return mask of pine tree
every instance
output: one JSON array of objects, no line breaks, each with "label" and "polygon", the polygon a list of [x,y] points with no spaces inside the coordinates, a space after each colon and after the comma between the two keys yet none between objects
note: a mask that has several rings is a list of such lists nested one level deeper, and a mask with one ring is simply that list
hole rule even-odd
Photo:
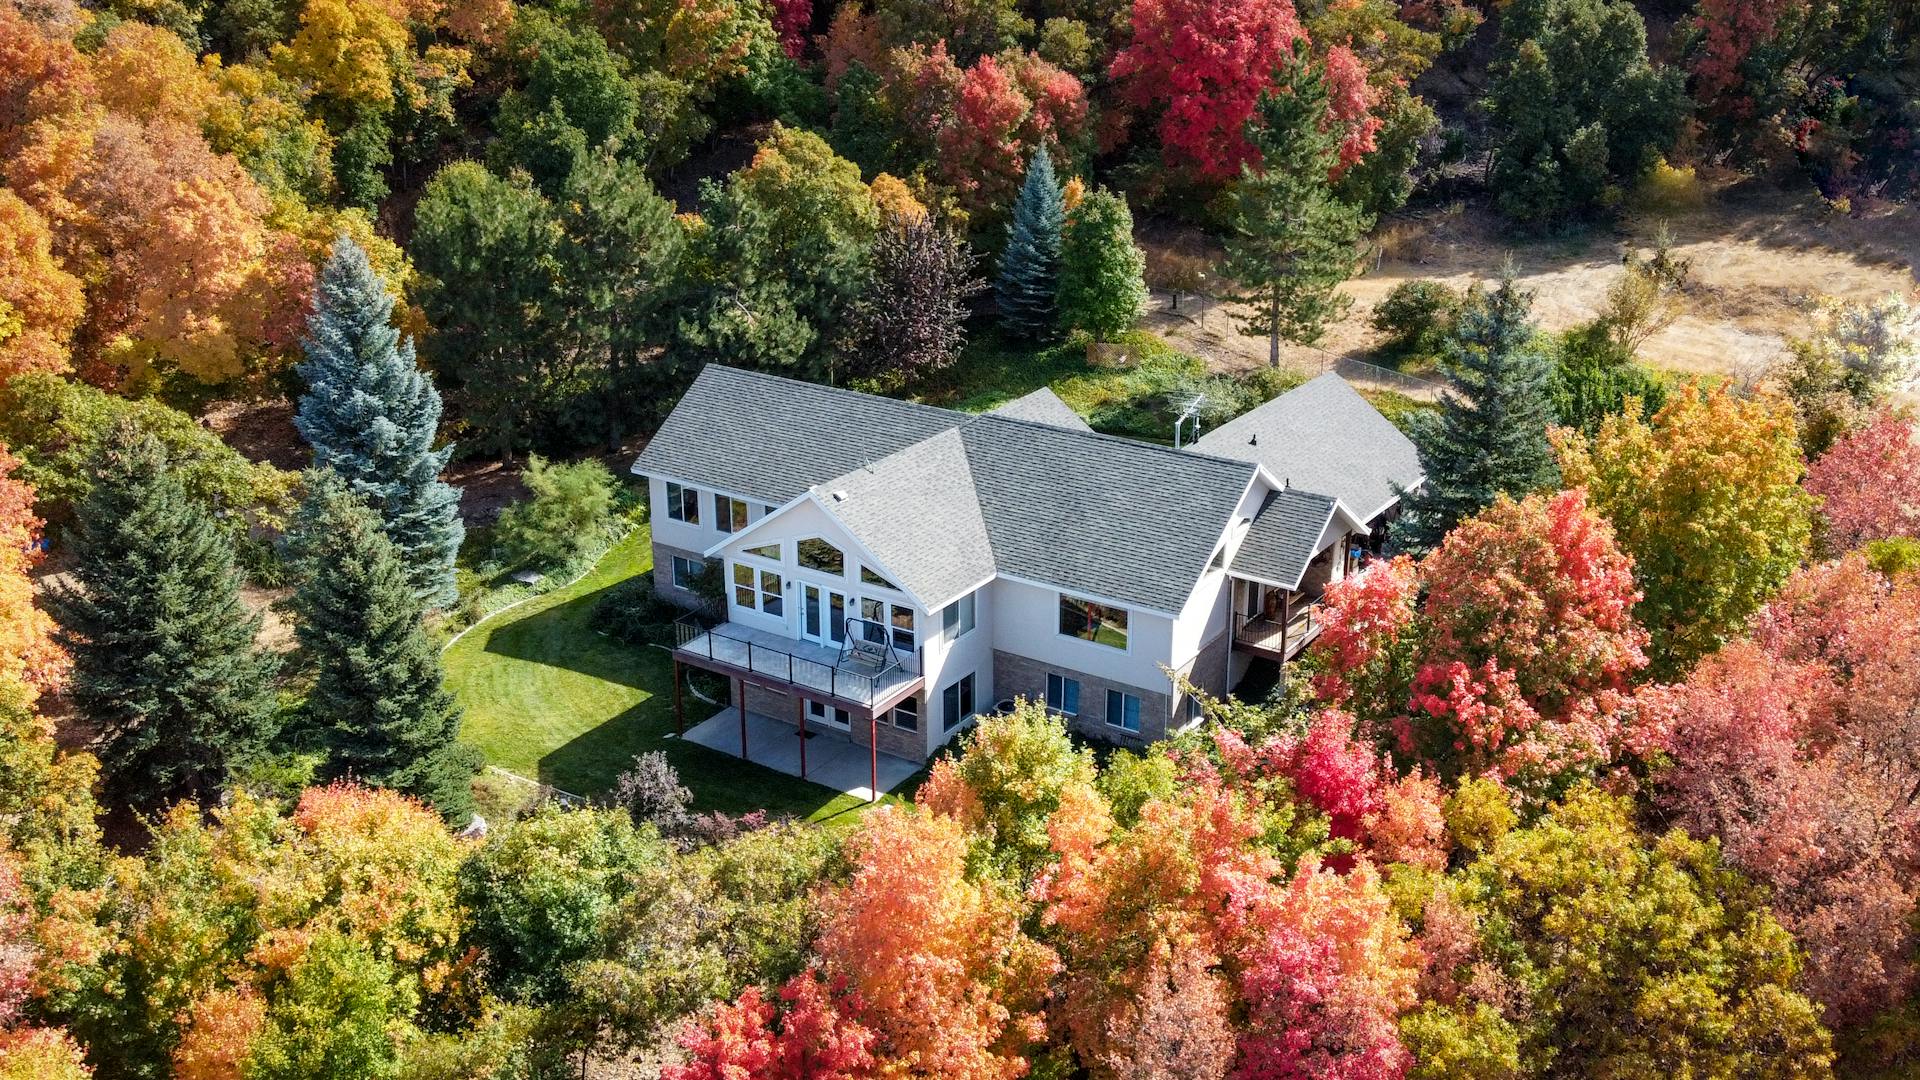
[{"label": "pine tree", "polygon": [[458,513],[459,492],[438,478],[454,448],[434,449],[442,402],[430,379],[416,364],[413,343],[391,325],[393,300],[360,247],[344,234],[338,239],[322,271],[304,345],[306,360],[295,369],[310,388],[300,400],[294,424],[313,449],[315,465],[335,472],[379,513],[383,528],[400,551],[412,590],[430,607],[443,607],[455,598],[454,561],[465,534]]},{"label": "pine tree", "polygon": [[298,714],[302,733],[316,739],[328,753],[326,773],[400,791],[431,801],[451,821],[462,824],[473,811],[469,783],[475,770],[472,752],[456,742],[461,714],[443,685],[439,652],[421,628],[422,606],[411,590],[397,549],[383,533],[378,516],[331,474],[316,470],[308,476],[309,494],[298,513],[290,543],[301,580],[290,605],[300,618],[296,628],[302,664],[313,674],[313,685]]},{"label": "pine tree", "polygon": [[278,659],[253,647],[261,620],[242,606],[231,540],[205,507],[192,503],[159,442],[128,422],[114,429],[92,464],[92,491],[77,508],[70,543],[75,564],[73,583],[53,590],[51,605],[60,624],[60,640],[74,658],[69,694],[99,733],[98,753],[109,785],[131,802],[147,806],[176,795],[206,796],[224,779],[229,767],[262,753],[278,729],[271,685]]},{"label": "pine tree", "polygon": [[1015,334],[1046,336],[1054,330],[1065,207],[1050,157],[1043,145],[1034,155],[1014,207],[1014,218],[1009,228],[1009,238],[1000,263],[996,294],[1004,326]]},{"label": "pine tree", "polygon": [[1281,340],[1311,345],[1351,301],[1335,290],[1351,275],[1357,261],[1357,243],[1372,223],[1368,214],[1336,197],[1329,177],[1340,161],[1341,130],[1328,125],[1329,92],[1324,75],[1310,64],[1303,39],[1275,76],[1280,89],[1262,95],[1247,134],[1260,156],[1259,166],[1243,165],[1232,207],[1224,273],[1240,287],[1235,299],[1253,309],[1241,319],[1243,334],[1268,337],[1270,365],[1278,366]]},{"label": "pine tree", "polygon": [[1085,329],[1102,341],[1132,328],[1146,311],[1147,292],[1144,280],[1145,257],[1133,239],[1133,219],[1124,197],[1098,188],[1083,199],[1068,215],[1062,246],[1059,294],[1060,320],[1067,329]]},{"label": "pine tree", "polygon": [[1404,516],[1394,525],[1393,544],[1402,549],[1421,553],[1434,547],[1456,523],[1492,504],[1499,493],[1517,498],[1557,485],[1559,474],[1546,432],[1555,417],[1550,395],[1554,368],[1529,317],[1533,295],[1517,288],[1510,268],[1495,291],[1470,296],[1445,346],[1445,360],[1454,385],[1442,398],[1439,414],[1428,414],[1411,432],[1425,476],[1424,487],[1404,500]]}]

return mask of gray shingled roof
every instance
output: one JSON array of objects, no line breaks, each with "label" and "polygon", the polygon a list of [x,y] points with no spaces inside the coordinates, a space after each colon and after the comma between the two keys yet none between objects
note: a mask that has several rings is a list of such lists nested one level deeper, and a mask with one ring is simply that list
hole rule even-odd
[{"label": "gray shingled roof", "polygon": [[1007,402],[992,410],[990,414],[1034,422],[1071,430],[1092,431],[1083,418],[1047,387],[1042,387],[1023,396]]},{"label": "gray shingled roof", "polygon": [[965,445],[958,430],[950,429],[813,488],[823,505],[878,558],[894,581],[925,604],[939,608],[993,575],[996,569],[993,549],[979,506]]},{"label": "gray shingled roof", "polygon": [[1255,517],[1231,563],[1231,572],[1291,589],[1297,587],[1309,563],[1317,552],[1317,545],[1336,509],[1335,498],[1294,488],[1270,494]]},{"label": "gray shingled roof", "polygon": [[1251,465],[1100,434],[1067,430],[988,414],[975,419],[961,429],[997,566],[1002,572],[1163,612],[1177,612],[1185,604],[1253,478]]},{"label": "gray shingled roof", "polygon": [[708,365],[634,464],[633,472],[668,476],[778,505],[811,490],[921,602],[938,606],[996,571],[1161,612],[1176,613],[1189,597],[1254,475],[1252,464],[1099,434],[1052,421],[992,413],[974,416],[729,368]]},{"label": "gray shingled roof", "polygon": [[948,410],[716,365],[706,366],[633,465],[634,473],[665,475],[779,506],[807,489],[955,426],[966,417]]},{"label": "gray shingled roof", "polygon": [[1365,522],[1393,503],[1396,488],[1411,489],[1423,478],[1413,443],[1336,373],[1326,373],[1217,428],[1191,445],[1194,451],[1261,463],[1283,485],[1337,497],[1353,515]]}]

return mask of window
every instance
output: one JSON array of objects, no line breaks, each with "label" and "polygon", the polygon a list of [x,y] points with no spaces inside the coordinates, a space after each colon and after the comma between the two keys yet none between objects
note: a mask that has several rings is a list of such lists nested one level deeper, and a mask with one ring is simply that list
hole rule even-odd
[{"label": "window", "polygon": [[713,499],[715,511],[715,524],[718,531],[730,533],[743,530],[748,525],[748,506],[745,501],[728,497],[716,492]]},{"label": "window", "polygon": [[961,598],[942,610],[942,629],[949,640],[956,639],[973,630],[976,624],[976,592]]},{"label": "window", "polygon": [[672,559],[671,573],[674,586],[679,589],[688,590],[695,588],[697,579],[706,571],[704,562],[675,555]]},{"label": "window", "polygon": [[845,560],[844,553],[833,545],[819,538],[800,540],[797,545],[797,559],[802,567],[835,575],[845,575]]},{"label": "window", "polygon": [[891,581],[876,573],[869,567],[862,565],[860,571],[860,579],[865,584],[897,591],[897,587]]},{"label": "window", "polygon": [[943,691],[943,730],[951,731],[973,715],[975,710],[975,678],[973,673],[969,673]]},{"label": "window", "polygon": [[1200,697],[1196,694],[1188,694],[1183,698],[1182,709],[1183,722],[1182,729],[1191,727],[1201,719],[1204,711]]},{"label": "window", "polygon": [[1223,570],[1226,566],[1227,546],[1223,543],[1216,551],[1209,565],[1209,571],[1216,571]]},{"label": "window", "polygon": [[1107,695],[1107,706],[1106,725],[1135,733],[1140,732],[1140,720],[1141,702],[1138,697],[1115,690],[1108,690]]},{"label": "window", "polygon": [[699,494],[696,489],[668,481],[666,485],[667,512],[670,519],[696,525],[700,523],[700,505]]},{"label": "window", "polygon": [[735,605],[778,617],[783,616],[784,608],[780,574],[772,571],[756,568],[737,562],[733,564],[733,590]]},{"label": "window", "polygon": [[1078,716],[1080,689],[1080,681],[1051,672],[1046,675],[1046,704],[1048,709],[1057,714],[1068,717]]},{"label": "window", "polygon": [[780,545],[776,543],[742,549],[744,554],[779,563],[781,559],[781,552]]},{"label": "window", "polygon": [[909,697],[898,704],[892,711],[892,723],[897,728],[909,731],[919,731],[919,704],[917,698]]},{"label": "window", "polygon": [[1061,593],[1059,608],[1059,633],[1124,651],[1128,646],[1128,613],[1125,609],[1113,607]]},{"label": "window", "polygon": [[910,607],[873,598],[862,598],[860,602],[861,634],[865,640],[878,643],[891,641],[894,647],[910,653],[915,648],[914,615]]}]

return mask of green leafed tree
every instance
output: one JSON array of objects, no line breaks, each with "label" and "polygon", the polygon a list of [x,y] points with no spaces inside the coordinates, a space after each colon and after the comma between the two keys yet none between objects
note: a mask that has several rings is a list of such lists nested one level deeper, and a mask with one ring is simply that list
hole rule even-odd
[{"label": "green leafed tree", "polygon": [[326,773],[404,792],[432,803],[449,821],[463,825],[472,812],[470,782],[477,765],[474,753],[457,742],[460,712],[443,685],[439,651],[422,629],[422,606],[410,587],[398,549],[386,538],[377,515],[328,472],[309,473],[309,495],[298,514],[291,542],[301,580],[292,601],[302,662],[314,679],[299,715],[302,732],[315,739],[327,754]]},{"label": "green leafed tree", "polygon": [[313,449],[315,465],[339,475],[351,491],[372,505],[402,558],[410,588],[428,607],[443,607],[455,598],[454,560],[465,534],[458,513],[459,492],[439,479],[453,446],[434,448],[441,412],[440,395],[415,360],[413,344],[392,325],[393,300],[357,243],[342,235],[323,268],[304,345],[306,360],[295,370],[308,383],[293,423]]},{"label": "green leafed tree", "polygon": [[1434,547],[1456,523],[1491,505],[1500,493],[1517,498],[1554,486],[1560,478],[1546,428],[1556,420],[1550,395],[1554,370],[1530,318],[1532,295],[1518,288],[1509,270],[1495,290],[1470,295],[1445,345],[1444,360],[1453,380],[1437,414],[1423,414],[1411,431],[1425,477],[1424,485],[1404,500],[1404,515],[1394,526],[1393,541],[1401,549],[1423,552]]},{"label": "green leafed tree", "polygon": [[641,103],[635,86],[626,75],[623,61],[611,52],[601,34],[587,24],[572,25],[537,7],[517,14],[504,51],[513,58],[512,70],[524,74],[524,84],[501,95],[496,126],[500,137],[492,146],[491,159],[499,169],[524,168],[544,192],[555,195],[590,152],[620,148],[632,141]]},{"label": "green leafed tree", "polygon": [[1330,177],[1339,164],[1340,130],[1328,125],[1329,92],[1324,75],[1311,64],[1302,40],[1274,76],[1280,89],[1264,93],[1248,126],[1248,136],[1259,156],[1258,164],[1245,164],[1232,199],[1224,274],[1237,286],[1235,298],[1251,309],[1241,320],[1241,333],[1268,338],[1270,364],[1278,366],[1281,341],[1312,345],[1351,302],[1336,290],[1351,275],[1358,260],[1357,244],[1371,224],[1370,216],[1336,196]]},{"label": "green leafed tree", "polygon": [[1014,206],[1007,244],[1001,258],[995,291],[1003,325],[1017,334],[1040,336],[1051,334],[1055,323],[1058,297],[1060,264],[1065,216],[1063,198],[1050,157],[1044,145],[1035,153]]},{"label": "green leafed tree", "polygon": [[1515,0],[1501,12],[1500,37],[1485,105],[1494,120],[1495,154],[1490,180],[1502,211],[1517,220],[1540,222],[1589,212],[1617,195],[1617,188],[1640,177],[1672,142],[1688,110],[1680,72],[1654,68],[1648,61],[1646,27],[1640,14],[1628,0]]},{"label": "green leafed tree", "polygon": [[152,805],[173,795],[210,796],[232,767],[263,752],[279,727],[271,687],[278,659],[254,648],[260,618],[242,606],[231,540],[203,506],[193,503],[157,440],[124,423],[110,435],[94,463],[92,489],[78,508],[69,544],[75,565],[72,581],[51,594],[62,642],[74,658],[69,695],[99,733],[98,751],[109,788],[138,805]]},{"label": "green leafed tree", "polygon": [[1133,240],[1133,219],[1124,197],[1101,188],[1091,192],[1068,214],[1062,244],[1058,299],[1061,323],[1067,329],[1084,329],[1103,341],[1131,328],[1146,312],[1145,255]]},{"label": "green leafed tree", "polygon": [[556,248],[558,229],[550,207],[525,179],[503,180],[473,162],[459,162],[440,171],[428,184],[417,208],[409,251],[424,280],[419,300],[435,332],[427,341],[428,359],[476,433],[481,449],[507,453],[526,444],[549,425],[552,405],[570,391],[570,369],[554,355],[555,317],[558,310]]}]

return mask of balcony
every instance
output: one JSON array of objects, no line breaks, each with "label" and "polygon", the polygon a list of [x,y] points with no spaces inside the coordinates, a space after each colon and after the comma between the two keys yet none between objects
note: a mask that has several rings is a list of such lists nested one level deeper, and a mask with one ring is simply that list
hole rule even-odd
[{"label": "balcony", "polygon": [[[924,688],[921,651],[905,652],[882,642],[861,654],[731,622],[711,622],[712,612],[694,612],[676,622],[675,660],[765,686],[837,705],[867,717],[885,711]],[[865,624],[849,619],[848,637],[859,637]]]},{"label": "balcony", "polygon": [[1296,595],[1289,598],[1285,607],[1274,615],[1248,615],[1237,613],[1233,616],[1235,646],[1271,659],[1285,661],[1297,657],[1320,633],[1320,625],[1314,615],[1313,604],[1318,600],[1317,596]]}]

